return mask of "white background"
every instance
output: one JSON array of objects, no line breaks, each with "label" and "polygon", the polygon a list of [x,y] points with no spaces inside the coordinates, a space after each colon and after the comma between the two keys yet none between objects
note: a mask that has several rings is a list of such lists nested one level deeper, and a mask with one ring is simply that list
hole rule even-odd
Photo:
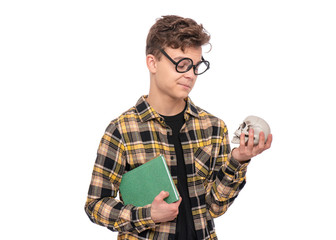
[{"label": "white background", "polygon": [[199,77],[191,96],[194,103],[224,120],[228,126],[230,136],[246,116],[252,114],[262,117],[269,122],[274,138],[272,148],[254,159],[249,167],[246,187],[226,214],[215,220],[218,239],[336,239],[335,226],[335,124],[336,36],[336,10],[334,1],[319,0],[245,1],[100,1],[7,1],[0,2],[0,86],[1,122],[0,126],[1,174],[1,234],[9,239],[116,239],[117,234],[90,222],[83,209],[99,142],[110,121],[135,104],[140,96],[148,93],[149,76],[145,63],[145,38],[155,19],[163,15],[174,14],[193,18],[204,26],[212,36],[212,51],[203,55],[212,63],[209,72]]}]

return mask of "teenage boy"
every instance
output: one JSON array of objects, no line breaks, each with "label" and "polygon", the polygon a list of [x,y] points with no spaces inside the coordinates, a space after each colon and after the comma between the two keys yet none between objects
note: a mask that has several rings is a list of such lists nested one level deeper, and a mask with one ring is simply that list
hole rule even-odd
[{"label": "teenage boy", "polygon": [[[142,96],[134,106],[110,123],[100,143],[94,168],[85,209],[91,221],[115,231],[119,232],[118,239],[217,239],[212,218],[222,215],[232,203],[244,185],[247,166],[251,158],[271,147],[272,136],[270,134],[266,143],[264,133],[260,134],[259,145],[253,146],[253,129],[250,133],[248,143],[244,142],[245,136],[241,136],[239,147],[231,150],[226,126],[223,121],[194,105],[188,96],[195,83],[197,76],[207,71],[211,65],[202,56],[202,46],[209,43],[210,37],[201,25],[190,19],[177,16],[164,16],[156,21],[149,31],[146,44],[146,61],[150,74],[150,88],[147,96]],[[156,197],[152,203],[143,207],[124,205],[122,201],[116,198],[123,174],[154,158],[160,154],[164,155],[173,178],[181,197],[178,202],[167,204],[164,200],[169,194],[163,191]]]}]

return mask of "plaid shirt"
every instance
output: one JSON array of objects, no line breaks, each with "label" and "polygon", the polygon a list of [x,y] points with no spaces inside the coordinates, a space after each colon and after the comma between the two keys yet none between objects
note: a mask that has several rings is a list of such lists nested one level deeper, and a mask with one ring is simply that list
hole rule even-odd
[{"label": "plaid shirt", "polygon": [[[151,218],[151,204],[143,207],[135,207],[131,205],[125,205],[117,197],[119,187],[123,174],[135,168],[161,154],[165,157],[175,184],[177,184],[177,162],[173,144],[168,144],[168,135],[172,135],[172,130],[166,125],[163,119],[146,101],[146,96],[142,96],[135,106],[110,123],[100,143],[89,189],[88,196],[85,206],[86,213],[93,222],[119,232],[118,240],[127,239],[131,240],[138,239],[174,239],[176,227],[176,221],[155,224]],[[241,164],[231,157],[227,128],[223,121],[195,106],[188,97],[185,115],[185,123],[180,132],[180,137],[186,166],[188,186],[193,218],[196,232],[198,239],[217,239],[214,227],[213,218],[222,215],[232,203],[245,184],[245,178],[247,163]]]}]

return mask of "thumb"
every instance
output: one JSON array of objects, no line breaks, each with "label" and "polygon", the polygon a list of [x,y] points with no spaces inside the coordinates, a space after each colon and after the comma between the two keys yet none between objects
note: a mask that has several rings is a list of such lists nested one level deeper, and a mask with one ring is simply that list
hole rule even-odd
[{"label": "thumb", "polygon": [[156,196],[156,200],[158,200],[162,201],[169,196],[169,192],[163,191],[162,191]]}]

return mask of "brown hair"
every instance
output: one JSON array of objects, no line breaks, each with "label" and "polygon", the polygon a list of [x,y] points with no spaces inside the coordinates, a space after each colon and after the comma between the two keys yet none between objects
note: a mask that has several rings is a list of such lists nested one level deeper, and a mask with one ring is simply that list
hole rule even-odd
[{"label": "brown hair", "polygon": [[170,47],[176,49],[181,48],[182,51],[189,47],[200,47],[204,45],[209,42],[210,36],[203,27],[202,24],[199,24],[192,19],[188,18],[183,18],[178,16],[173,15],[163,16],[157,20],[155,24],[150,28],[147,38],[146,45],[146,55],[151,54],[160,59],[161,55],[160,48]]}]

